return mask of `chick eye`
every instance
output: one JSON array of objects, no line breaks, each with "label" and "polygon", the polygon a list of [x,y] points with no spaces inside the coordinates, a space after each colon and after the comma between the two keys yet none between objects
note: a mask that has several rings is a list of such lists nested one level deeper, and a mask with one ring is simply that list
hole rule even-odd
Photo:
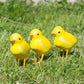
[{"label": "chick eye", "polygon": [[36,34],[39,35],[39,33]]},{"label": "chick eye", "polygon": [[18,39],[21,40],[21,38]]},{"label": "chick eye", "polygon": [[57,32],[60,33],[60,31]]}]

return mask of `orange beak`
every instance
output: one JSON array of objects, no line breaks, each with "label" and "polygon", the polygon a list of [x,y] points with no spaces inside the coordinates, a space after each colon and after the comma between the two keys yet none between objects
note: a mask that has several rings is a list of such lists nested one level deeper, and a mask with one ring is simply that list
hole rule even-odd
[{"label": "orange beak", "polygon": [[29,34],[30,37],[33,37],[33,34]]},{"label": "orange beak", "polygon": [[51,34],[56,34],[53,32],[51,32]]},{"label": "orange beak", "polygon": [[11,42],[15,42],[15,40],[14,39],[10,39]]}]

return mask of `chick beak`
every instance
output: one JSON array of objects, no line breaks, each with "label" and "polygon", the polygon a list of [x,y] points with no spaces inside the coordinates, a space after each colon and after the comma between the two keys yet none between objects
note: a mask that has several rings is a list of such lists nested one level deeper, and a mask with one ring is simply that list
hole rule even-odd
[{"label": "chick beak", "polygon": [[16,41],[14,39],[10,39],[10,43],[11,41],[12,43]]},{"label": "chick beak", "polygon": [[54,35],[56,33],[52,32],[50,33]]},{"label": "chick beak", "polygon": [[29,34],[30,37],[33,37],[33,34]]}]

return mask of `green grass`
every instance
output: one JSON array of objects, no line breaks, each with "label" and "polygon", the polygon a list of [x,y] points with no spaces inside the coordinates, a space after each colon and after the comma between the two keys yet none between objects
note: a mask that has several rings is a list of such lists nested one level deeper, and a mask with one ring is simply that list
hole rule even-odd
[{"label": "green grass", "polygon": [[[28,24],[28,26],[26,25],[15,23],[14,23],[3,18],[0,19],[0,83],[7,84],[15,84],[18,80],[20,83],[35,84],[78,84],[84,84],[84,10],[84,4],[83,2],[79,2],[73,5],[69,4],[65,2],[54,2],[56,3],[49,2],[48,5],[40,3],[36,6],[33,6],[33,3],[27,4],[24,2],[18,2],[18,0],[12,1],[13,2],[0,3],[0,17],[3,16],[7,18],[11,19],[17,22],[22,22],[20,23]],[[26,67],[20,66],[15,66],[16,60],[15,62],[15,57],[11,54],[10,49],[10,36],[11,34],[16,32],[22,35],[23,39],[29,43],[30,43],[31,39],[29,38],[29,34],[32,29],[34,29],[35,28],[40,29],[44,36],[49,39],[52,44],[52,48],[53,47],[50,53],[44,57],[44,60],[39,64],[32,64],[31,62],[35,60],[36,53],[31,50],[31,51],[26,63]],[[53,41],[54,37],[55,36],[51,35],[51,32],[55,26],[59,26],[58,25],[62,26],[67,32],[71,33],[75,36],[78,41],[74,48],[71,49],[67,58],[68,59],[63,59],[61,58],[61,54],[62,50],[54,46]]]}]

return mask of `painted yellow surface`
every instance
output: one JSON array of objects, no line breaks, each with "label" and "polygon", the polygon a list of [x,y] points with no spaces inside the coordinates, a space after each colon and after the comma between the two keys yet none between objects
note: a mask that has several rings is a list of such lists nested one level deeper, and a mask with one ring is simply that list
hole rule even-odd
[{"label": "painted yellow surface", "polygon": [[51,50],[52,46],[49,40],[48,39],[44,37],[40,31],[41,30],[35,29],[31,31],[29,35],[33,38],[32,39],[30,43],[31,50],[32,48],[38,55],[42,56],[43,53],[44,55],[49,54],[47,53]]},{"label": "painted yellow surface", "polygon": [[76,38],[71,34],[65,31],[64,30],[61,26],[56,26],[58,27],[55,27],[51,33],[51,34],[55,35],[54,41],[54,45],[64,50],[70,50],[77,42]]},{"label": "painted yellow surface", "polygon": [[10,42],[11,42],[10,46],[10,50],[13,55],[18,59],[23,60],[27,57],[28,57],[30,50],[30,48],[27,42],[23,40],[23,39],[20,34],[16,33],[15,33],[11,35],[10,38]]}]

